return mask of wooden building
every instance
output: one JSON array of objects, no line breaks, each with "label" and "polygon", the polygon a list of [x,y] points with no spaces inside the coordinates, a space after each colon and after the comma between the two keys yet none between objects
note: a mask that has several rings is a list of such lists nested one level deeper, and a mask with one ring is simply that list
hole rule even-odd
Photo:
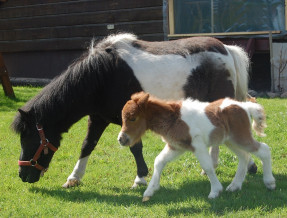
[{"label": "wooden building", "polygon": [[[269,90],[275,87],[272,71],[275,65],[269,55],[277,55],[276,51],[270,52],[273,42],[286,42],[286,31],[287,27],[286,16],[286,0],[255,0],[251,1],[211,0],[94,0],[0,0],[0,58],[2,56],[7,69],[12,78],[35,78],[43,80],[53,78],[61,72],[88,47],[89,43],[93,37],[99,39],[111,33],[124,32],[130,32],[138,35],[140,39],[153,41],[170,40],[184,37],[197,36],[213,36],[228,44],[238,44],[247,50],[252,63],[250,87],[256,90]],[[285,78],[287,90],[287,67]]]},{"label": "wooden building", "polygon": [[0,3],[0,52],[11,77],[18,78],[31,78],[50,79],[57,75],[67,67],[74,59],[78,57],[89,44],[92,38],[99,39],[109,34],[127,31],[138,35],[140,39],[151,40],[164,40],[163,27],[162,0],[57,0],[8,0]]}]

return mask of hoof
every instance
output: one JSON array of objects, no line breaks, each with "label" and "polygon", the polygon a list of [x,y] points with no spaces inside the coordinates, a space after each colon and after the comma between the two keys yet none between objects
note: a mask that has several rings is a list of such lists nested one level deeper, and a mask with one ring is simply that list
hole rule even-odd
[{"label": "hoof", "polygon": [[210,193],[208,196],[209,199],[214,199],[218,197],[219,195],[223,190],[223,186],[220,184],[219,186],[212,191]]},{"label": "hoof", "polygon": [[142,202],[146,202],[150,200],[151,197],[147,196],[145,196],[144,198],[143,196]]},{"label": "hoof", "polygon": [[268,182],[264,182],[266,187],[268,188],[266,189],[273,190],[276,188],[276,183],[274,178],[273,180],[272,180]]},{"label": "hoof", "polygon": [[275,190],[276,186],[275,182],[273,183],[266,184],[266,187],[270,190]]},{"label": "hoof", "polygon": [[255,163],[254,163],[248,167],[248,170],[249,174],[256,174],[257,172],[257,167]]},{"label": "hoof", "polygon": [[135,182],[131,188],[131,189],[135,189],[140,186],[145,186],[148,184],[146,183],[137,183]]},{"label": "hoof", "polygon": [[226,189],[226,191],[233,192],[239,190],[241,190],[241,186],[236,184],[231,183]]},{"label": "hoof", "polygon": [[219,196],[219,192],[215,192],[217,193],[214,192],[212,194],[211,192],[208,196],[209,199],[214,199],[218,197]]},{"label": "hoof", "polygon": [[206,176],[206,174],[204,170],[201,171],[201,176]]},{"label": "hoof", "polygon": [[145,181],[144,177],[139,177],[137,176],[132,187],[131,188],[131,189],[135,189],[139,186],[146,186],[147,184],[146,179]]},{"label": "hoof", "polygon": [[69,180],[61,187],[66,188],[68,188],[78,186],[80,185],[80,181],[78,180]]}]

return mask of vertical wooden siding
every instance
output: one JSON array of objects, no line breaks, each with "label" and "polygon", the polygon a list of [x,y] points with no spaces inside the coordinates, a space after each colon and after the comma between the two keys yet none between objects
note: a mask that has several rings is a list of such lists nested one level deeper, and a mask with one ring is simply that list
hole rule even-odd
[{"label": "vertical wooden siding", "polygon": [[[91,37],[101,38],[111,33],[127,31],[137,34],[140,38],[148,40],[163,40],[162,0],[10,0],[4,3],[0,3],[0,52],[37,51],[62,50],[73,49],[81,49],[85,46],[85,42],[90,41]],[[111,30],[107,29],[107,24],[114,24],[115,29]]]}]

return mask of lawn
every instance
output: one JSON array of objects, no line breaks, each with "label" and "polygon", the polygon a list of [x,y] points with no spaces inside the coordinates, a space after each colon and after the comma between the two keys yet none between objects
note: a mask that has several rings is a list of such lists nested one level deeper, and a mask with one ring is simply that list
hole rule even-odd
[{"label": "lawn", "polygon": [[[254,175],[247,175],[241,191],[231,193],[224,191],[217,199],[211,200],[207,199],[210,189],[210,184],[206,176],[201,176],[199,163],[191,153],[186,153],[177,160],[171,163],[164,169],[161,180],[161,188],[149,202],[145,203],[141,202],[145,187],[140,187],[136,189],[131,189],[136,172],[135,162],[128,148],[121,148],[116,140],[120,127],[115,125],[110,125],[103,135],[90,158],[86,173],[83,179],[83,184],[78,187],[64,190],[61,186],[72,171],[80,152],[82,142],[86,133],[87,118],[85,117],[73,126],[68,133],[65,133],[60,148],[55,155],[50,165],[49,170],[40,181],[34,184],[23,183],[18,176],[18,168],[17,163],[20,153],[19,136],[11,131],[10,125],[17,110],[28,100],[39,92],[42,88],[28,87],[14,87],[16,99],[5,98],[2,86],[0,86],[0,177],[2,181],[0,188],[0,217],[49,217],[53,216],[62,217],[75,216],[88,217],[141,217],[190,216],[257,217],[261,216],[276,217],[287,217],[287,99],[272,99],[258,98],[258,102],[263,105],[266,111],[268,126],[266,130],[267,137],[258,139],[268,144],[271,148],[273,164],[273,172],[277,182],[277,187],[275,191],[268,191],[265,187],[262,180],[262,166],[259,160],[254,159],[258,166],[258,173]],[[219,179],[225,188],[231,182],[236,171],[237,159],[229,150],[222,146],[220,154],[220,164],[216,171]],[[146,181],[150,180],[155,157],[160,152],[164,145],[159,136],[150,132],[143,137],[144,147],[144,156],[150,171]]]}]

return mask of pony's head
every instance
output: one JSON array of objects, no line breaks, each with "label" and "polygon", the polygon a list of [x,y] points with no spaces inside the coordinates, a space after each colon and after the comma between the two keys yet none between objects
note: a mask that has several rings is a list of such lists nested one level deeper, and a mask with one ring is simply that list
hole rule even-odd
[{"label": "pony's head", "polygon": [[41,125],[36,124],[35,116],[33,111],[26,111],[19,109],[19,112],[16,116],[12,124],[12,127],[14,131],[20,134],[21,150],[19,161],[19,175],[23,182],[27,182],[32,183],[36,182],[40,179],[40,175],[42,175],[47,170],[54,153],[57,149],[60,143],[60,137],[55,137],[56,135],[53,129],[45,130],[45,133]]},{"label": "pony's head", "polygon": [[126,146],[132,146],[139,141],[141,137],[147,129],[146,112],[146,108],[149,97],[149,94],[143,93],[145,92],[142,92],[132,95],[131,100],[128,101],[123,108],[122,113],[122,127],[121,131],[118,136],[118,140],[121,145]]}]

